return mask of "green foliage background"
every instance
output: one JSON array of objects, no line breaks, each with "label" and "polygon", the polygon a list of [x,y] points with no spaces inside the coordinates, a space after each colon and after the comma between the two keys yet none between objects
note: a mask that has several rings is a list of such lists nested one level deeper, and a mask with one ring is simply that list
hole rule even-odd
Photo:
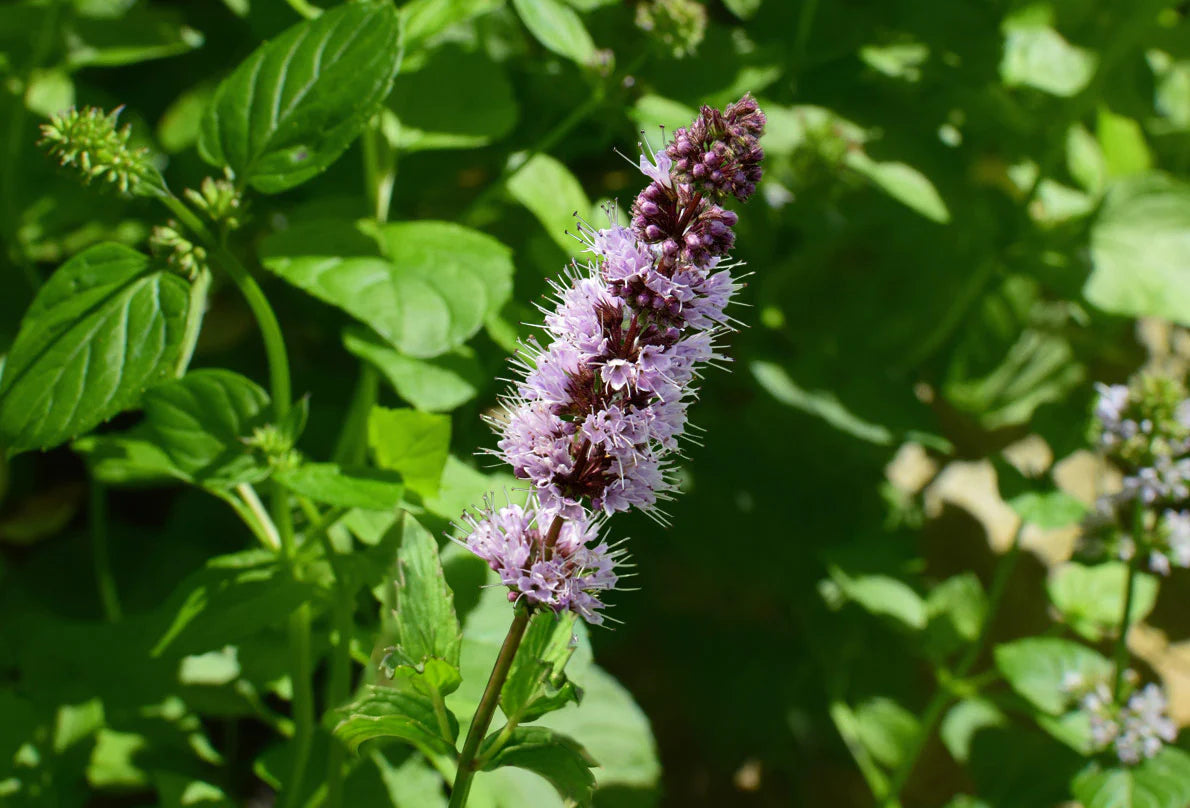
[{"label": "green foliage background", "polygon": [[[494,405],[514,337],[528,335],[546,284],[580,248],[566,233],[575,211],[599,226],[603,199],[627,205],[644,181],[614,150],[634,156],[641,128],[654,144],[704,103],[722,105],[752,91],[768,115],[766,181],[740,217],[735,254],[751,271],[727,370],[709,375],[692,419],[707,431],[680,465],[683,489],[667,529],[639,516],[615,519],[613,533],[630,536],[639,589],[614,596],[617,630],[590,632],[595,657],[637,700],[654,733],[660,778],[640,716],[611,676],[576,657],[569,675],[589,690],[587,707],[619,703],[634,732],[614,726],[599,745],[615,756],[597,805],[872,805],[852,755],[884,776],[899,769],[933,688],[931,666],[954,650],[937,631],[941,581],[959,605],[982,602],[999,546],[971,508],[925,509],[921,484],[897,487],[885,467],[907,443],[929,456],[933,475],[960,462],[990,461],[1004,498],[1054,488],[1047,464],[1028,482],[1004,449],[1036,434],[1059,460],[1084,447],[1092,380],[1119,381],[1153,354],[1178,356],[1190,312],[1190,22],[1179,2],[831,0],[716,0],[705,5],[705,36],[687,55],[661,25],[638,27],[638,3],[601,0],[415,0],[403,7],[403,60],[375,130],[335,161],[334,112],[327,112],[328,170],[292,189],[260,168],[247,226],[233,237],[279,312],[299,395],[309,393],[309,422],[300,447],[311,457],[363,455],[365,435],[344,432],[365,362],[378,370],[380,404],[447,416],[409,415],[449,439],[451,459],[399,471],[427,526],[438,533],[474,491],[474,452],[495,443],[479,416]],[[197,490],[174,485],[95,491],[79,454],[66,447],[0,462],[0,795],[36,806],[243,804],[273,783],[283,751],[267,730],[284,724],[286,653],[279,623],[318,583],[269,584],[269,568],[232,512]],[[199,126],[219,81],[259,46],[301,18],[282,0],[21,0],[0,5],[0,352],[8,351],[35,290],[67,259],[101,240],[142,248],[161,216],[148,200],[86,191],[36,149],[38,124],[70,104],[117,107],[177,190],[213,173],[202,157],[234,159]],[[966,791],[994,806],[1054,805],[1065,798],[1079,760],[1028,723],[1017,721],[957,744],[930,740],[906,784],[905,805],[940,805]],[[425,251],[406,260],[429,277],[453,260],[451,280],[379,337],[353,321],[377,322],[300,278],[303,255],[390,258],[408,242]],[[216,280],[192,365],[267,378],[255,328],[235,289]],[[433,773],[402,752],[377,753],[348,787],[361,799],[419,806]],[[1003,641],[1047,630],[1046,555],[1025,553],[994,636]],[[390,225],[363,249],[358,230],[320,226],[373,215],[364,177],[384,159],[395,160]],[[461,278],[480,262],[512,265],[511,288],[489,289],[491,309],[468,309]],[[104,525],[123,620],[108,623],[92,565],[95,525]],[[1174,576],[1149,607],[1171,641],[1187,639]],[[359,656],[376,648],[382,609],[360,588]],[[373,588],[392,573],[383,542],[360,553],[358,580]],[[329,610],[315,618],[315,656],[325,656],[333,627]],[[434,221],[464,225],[490,237],[472,243]],[[203,568],[208,559],[234,553],[242,569]],[[134,413],[99,428],[101,434],[134,426]],[[491,804],[540,804],[524,794]],[[248,425],[263,404],[240,413]]]}]

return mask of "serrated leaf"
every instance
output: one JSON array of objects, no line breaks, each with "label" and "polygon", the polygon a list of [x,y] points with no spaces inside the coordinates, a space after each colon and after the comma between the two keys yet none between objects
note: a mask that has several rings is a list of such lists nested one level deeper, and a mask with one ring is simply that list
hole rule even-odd
[{"label": "serrated leaf", "polygon": [[[551,782],[567,806],[590,806],[594,797],[595,780],[591,767],[598,765],[577,741],[544,727],[517,727],[496,753],[486,760],[483,770],[488,771],[505,766],[513,766],[531,771]],[[480,755],[484,757],[484,750],[481,746]]]},{"label": "serrated leaf", "polygon": [[460,659],[461,631],[454,609],[452,593],[444,578],[437,542],[411,515],[405,514],[402,524],[402,539],[398,553],[397,598],[395,621],[398,632],[400,651],[415,664],[429,658],[443,659],[457,668]]},{"label": "serrated leaf", "polygon": [[273,478],[294,493],[317,502],[345,508],[358,508],[389,511],[396,507],[401,500],[404,490],[404,485],[399,474],[365,467],[345,468],[333,463],[303,463],[295,468],[278,470],[273,473]]},{"label": "serrated leaf", "polygon": [[1014,690],[1040,710],[1053,715],[1061,715],[1072,700],[1068,687],[1069,677],[1078,676],[1082,682],[1094,682],[1111,674],[1112,664],[1098,652],[1070,640],[1032,637],[997,646],[994,654],[996,666]]},{"label": "serrated leaf", "polygon": [[574,632],[575,615],[569,613],[559,616],[545,611],[534,616],[528,628],[500,694],[500,706],[509,720],[517,724],[530,722],[571,702],[579,703],[580,692],[566,677],[563,671],[574,651],[577,639]]},{"label": "serrated leaf", "polygon": [[[1114,561],[1091,566],[1074,563],[1067,563],[1053,571],[1047,583],[1047,591],[1051,601],[1072,629],[1092,641],[1097,641],[1107,636],[1113,636],[1118,629],[1123,606],[1124,591],[1130,567],[1122,562]],[[1145,619],[1155,606],[1158,590],[1158,581],[1154,576],[1137,572],[1130,607],[1130,624]]]},{"label": "serrated leaf", "polygon": [[581,65],[591,65],[596,53],[595,45],[578,14],[558,0],[513,0],[513,5],[521,19],[532,35],[546,48]]},{"label": "serrated leaf", "polygon": [[334,733],[354,751],[367,741],[376,739],[393,738],[412,744],[428,754],[455,754],[454,741],[457,737],[458,727],[452,716],[448,715],[449,740],[440,733],[440,714],[436,713],[434,705],[428,697],[410,690],[387,687],[369,687],[365,696],[342,711],[346,715],[334,729]]},{"label": "serrated leaf", "polygon": [[1190,195],[1190,185],[1162,174],[1147,174],[1119,180],[1111,186],[1091,231],[1091,250],[1093,269],[1083,288],[1083,294],[1089,302],[1106,312],[1130,317],[1157,316],[1190,326]]},{"label": "serrated leaf", "polygon": [[0,378],[0,439],[12,452],[54,446],[87,431],[121,411],[135,406],[145,388],[172,375],[182,351],[190,305],[190,285],[178,275],[153,267],[145,255],[118,244],[101,244],[84,251],[64,264],[39,291],[25,316]]},{"label": "serrated leaf", "polygon": [[414,410],[374,407],[368,419],[368,444],[380,468],[398,472],[409,489],[424,497],[433,497],[438,491],[449,451],[451,424],[449,416],[418,412]]},{"label": "serrated leaf", "polygon": [[1075,798],[1086,808],[1183,808],[1190,803],[1190,755],[1178,748],[1166,746],[1157,755],[1131,767],[1104,768],[1098,763],[1092,763],[1075,777],[1071,786]]},{"label": "serrated leaf", "polygon": [[143,437],[162,449],[185,479],[199,484],[222,487],[262,480],[269,474],[267,469],[244,442],[268,417],[269,397],[261,387],[240,374],[220,369],[204,369],[191,372],[182,378],[150,389],[144,396],[145,423],[134,431],[134,436]]},{"label": "serrated leaf", "polygon": [[483,372],[474,350],[465,345],[431,359],[419,359],[404,355],[383,341],[380,337],[361,327],[349,327],[344,331],[343,342],[348,351],[375,366],[398,394],[417,409],[428,412],[447,412],[474,398],[484,382]]},{"label": "serrated leaf", "polygon": [[575,230],[575,212],[585,217],[591,209],[591,203],[577,178],[560,162],[546,154],[536,154],[507,180],[507,187],[512,196],[532,212],[555,242],[566,253],[576,255],[582,252],[584,245],[566,232]]},{"label": "serrated leaf", "polygon": [[488,314],[498,310],[510,295],[513,267],[507,247],[489,236],[451,223],[426,221],[392,224],[377,228],[366,223],[326,221],[296,227],[269,237],[261,248],[263,265],[289,282],[360,320],[405,354],[419,358],[434,357],[455,348],[478,332]]},{"label": "serrated leaf", "polygon": [[474,148],[502,138],[512,130],[519,115],[512,86],[501,64],[483,55],[447,45],[432,49],[424,63],[415,71],[405,71],[395,82],[388,105],[401,122],[394,145],[403,151]]},{"label": "serrated leaf", "polygon": [[258,48],[218,87],[205,116],[199,141],[200,154],[213,166],[229,166],[240,180],[267,194],[286,190],[312,178],[332,164],[361,132],[388,93],[399,63],[399,19],[392,3],[353,3],[336,6],[318,17],[298,23]]}]

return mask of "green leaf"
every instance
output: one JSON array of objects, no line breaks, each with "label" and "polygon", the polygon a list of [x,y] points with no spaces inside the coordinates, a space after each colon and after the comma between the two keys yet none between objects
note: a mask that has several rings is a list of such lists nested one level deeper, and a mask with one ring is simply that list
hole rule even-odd
[{"label": "green leaf", "polygon": [[518,112],[512,86],[501,64],[483,55],[448,45],[433,49],[417,70],[405,70],[395,81],[388,104],[401,122],[394,146],[404,151],[475,148],[500,139],[509,133],[516,123]]},{"label": "green leaf", "polygon": [[72,448],[86,458],[90,472],[98,481],[112,485],[140,485],[172,480],[186,480],[185,476],[174,465],[164,450],[149,440],[135,437],[131,433],[123,435],[110,435],[88,436],[72,442]]},{"label": "green leaf", "polygon": [[373,510],[393,510],[399,503],[405,489],[399,474],[365,467],[344,468],[332,463],[304,463],[294,468],[274,471],[273,478],[296,494],[318,502],[344,508],[361,508]]},{"label": "green leaf", "polygon": [[885,162],[874,161],[861,150],[848,151],[844,159],[845,164],[870,180],[888,195],[930,220],[944,224],[950,221],[949,210],[931,181],[918,170],[904,163],[891,161]]},{"label": "green leaf", "polygon": [[1161,174],[1150,174],[1122,179],[1112,185],[1091,231],[1091,250],[1093,269],[1082,291],[1089,302],[1106,312],[1130,317],[1157,316],[1190,326],[1190,240],[1185,237],[1190,228],[1190,185]]},{"label": "green leaf", "polygon": [[0,378],[0,441],[12,451],[51,447],[87,431],[121,411],[136,406],[144,389],[172,375],[181,356],[190,304],[189,284],[178,275],[153,267],[146,256],[119,244],[101,244],[84,251],[63,265],[39,291],[25,316]]},{"label": "green leaf", "polygon": [[1008,503],[1021,519],[1047,530],[1078,524],[1087,513],[1087,506],[1079,500],[1062,490],[1054,490],[1046,492],[1027,492],[1011,498]]},{"label": "green leaf", "polygon": [[833,393],[826,391],[809,391],[797,384],[781,366],[774,363],[758,360],[750,363],[749,368],[760,387],[782,403],[821,419],[831,426],[849,435],[877,445],[890,446],[894,440],[892,432],[884,426],[866,421],[849,410]]},{"label": "green leaf", "polygon": [[954,759],[961,763],[966,763],[970,756],[973,738],[982,730],[994,727],[1003,727],[1009,725],[1009,718],[991,702],[981,698],[971,698],[962,700],[949,710],[941,722],[939,729],[939,736]]},{"label": "green leaf", "polygon": [[251,636],[267,626],[283,626],[294,609],[312,598],[316,590],[313,584],[294,580],[274,554],[261,549],[211,558],[202,570],[190,576],[181,583],[165,609],[174,615],[168,627],[153,647],[151,656],[160,656],[168,650],[175,653],[201,653],[235,643],[242,638]]},{"label": "green leaf", "polygon": [[874,615],[890,618],[912,629],[923,629],[927,623],[927,608],[925,602],[911,587],[898,579],[882,575],[863,575],[851,576],[838,567],[830,567],[830,576],[846,597]]},{"label": "green leaf", "polygon": [[741,19],[746,20],[750,19],[756,14],[760,7],[762,0],[725,0],[724,5],[736,16]]},{"label": "green leaf", "polygon": [[856,706],[855,715],[860,740],[877,761],[892,769],[899,767],[903,762],[920,730],[920,724],[915,715],[893,700],[883,697],[874,697]]},{"label": "green leaf", "polygon": [[979,579],[972,573],[964,573],[947,579],[933,588],[927,597],[926,604],[928,616],[925,641],[927,649],[940,656],[945,656],[976,640],[983,625],[987,609],[987,599]]},{"label": "green leaf", "polygon": [[1010,22],[1006,24],[1004,48],[1000,69],[1001,78],[1007,86],[1028,86],[1061,97],[1074,96],[1087,86],[1095,70],[1097,60],[1094,53],[1072,45],[1051,27],[1027,22]]},{"label": "green leaf", "polygon": [[576,255],[583,251],[583,244],[566,232],[575,230],[575,212],[585,217],[591,209],[591,204],[579,181],[562,163],[545,154],[537,154],[511,176],[506,184],[511,195],[532,212],[555,242],[568,254]]},{"label": "green leaf", "polygon": [[73,107],[75,103],[75,88],[71,77],[64,70],[52,69],[50,70],[36,70],[30,76],[25,90],[24,101],[27,109],[42,116],[49,117]]},{"label": "green leaf", "polygon": [[208,106],[214,94],[215,88],[211,83],[203,82],[178,95],[166,109],[157,123],[156,136],[163,150],[168,154],[176,154],[196,144],[200,135],[202,121]]},{"label": "green leaf", "polygon": [[[548,780],[556,789],[566,805],[591,806],[596,782],[590,768],[598,765],[581,745],[570,738],[543,727],[517,727],[497,752],[485,761],[484,770],[489,771],[506,765],[529,770]],[[481,747],[480,755],[484,756],[485,750]]]},{"label": "green leaf", "polygon": [[220,487],[232,486],[244,482],[255,482],[267,477],[268,471],[244,442],[268,418],[269,396],[259,385],[234,372],[218,369],[204,369],[189,373],[184,378],[151,388],[144,396],[145,423],[133,431],[133,437],[142,436],[163,450],[183,478],[199,484]]},{"label": "green leaf", "polygon": [[331,221],[308,224],[278,233],[266,239],[262,249],[263,265],[289,282],[361,320],[406,355],[421,358],[435,357],[462,344],[480,330],[487,315],[498,310],[511,294],[513,269],[508,248],[489,236],[451,223],[423,221],[376,226]]},{"label": "green leaf", "polygon": [[1156,755],[1133,767],[1104,768],[1098,763],[1092,763],[1075,777],[1071,785],[1073,796],[1086,808],[1183,808],[1190,803],[1190,755],[1178,748],[1166,746]]},{"label": "green leaf", "polygon": [[113,67],[133,64],[182,54],[202,46],[205,40],[201,33],[183,24],[181,14],[175,10],[139,3],[119,18],[103,19],[76,19],[70,24],[72,29],[68,38],[66,65],[73,70],[89,67]]},{"label": "green leaf", "polygon": [[575,617],[571,612],[560,616],[542,611],[534,616],[515,658],[507,679],[500,692],[500,706],[509,720],[515,723],[527,723],[580,699],[580,692],[567,678],[563,671],[574,651],[575,642]]},{"label": "green leaf", "polygon": [[1091,135],[1082,124],[1073,124],[1067,132],[1066,147],[1067,168],[1072,177],[1088,192],[1097,195],[1101,194],[1107,185],[1108,171],[1106,161],[1102,150],[1095,137]]},{"label": "green leaf", "polygon": [[304,20],[257,49],[217,88],[203,122],[198,148],[204,159],[216,166],[228,165],[240,180],[265,193],[275,193],[299,185],[327,169],[357,137],[387,95],[397,68],[400,51],[398,18],[392,3],[364,3],[342,4],[311,20]]},{"label": "green leaf", "polygon": [[405,48],[410,51],[423,46],[427,41],[448,28],[480,15],[485,14],[503,5],[503,0],[412,0],[402,6],[400,11],[403,24],[404,36],[403,40]]},{"label": "green leaf", "polygon": [[400,396],[419,410],[430,412],[446,412],[454,409],[475,397],[484,381],[483,371],[473,349],[463,346],[431,359],[419,359],[404,355],[384,342],[379,336],[361,327],[350,327],[344,330],[343,341],[348,351],[375,366]]},{"label": "green leaf", "polygon": [[419,412],[414,410],[374,407],[369,417],[368,425],[369,445],[379,467],[400,473],[408,489],[424,497],[430,497],[437,493],[449,452],[451,422],[448,416]]},{"label": "green leaf", "polygon": [[427,754],[455,755],[454,741],[457,737],[458,727],[452,715],[447,715],[449,739],[443,737],[439,730],[439,714],[429,698],[419,693],[404,689],[370,686],[366,695],[342,711],[347,716],[334,728],[334,734],[355,751],[366,741],[385,738],[394,738],[412,744]]},{"label": "green leaf", "polygon": [[412,516],[406,513],[403,519],[401,544],[398,553],[397,598],[395,622],[399,638],[399,649],[406,658],[417,664],[429,658],[442,659],[457,668],[460,659],[461,631],[454,609],[452,593],[444,578],[437,542]]},{"label": "green leaf", "polygon": [[1103,156],[1108,177],[1115,178],[1141,174],[1153,168],[1153,158],[1139,123],[1134,119],[1116,114],[1105,108],[1101,108],[1098,114],[1096,132]]},{"label": "green leaf", "polygon": [[1069,640],[1032,637],[997,646],[994,655],[997,668],[1013,688],[1038,709],[1052,715],[1061,715],[1072,699],[1065,687],[1067,676],[1078,675],[1086,682],[1092,682],[1110,675],[1112,668],[1111,663],[1096,651]]},{"label": "green leaf", "polygon": [[522,21],[536,39],[549,50],[583,65],[593,64],[596,53],[595,45],[578,14],[559,0],[513,0],[513,5]]},{"label": "green leaf", "polygon": [[[1115,634],[1118,628],[1123,607],[1124,591],[1129,568],[1124,562],[1113,561],[1092,566],[1069,562],[1053,571],[1047,583],[1047,589],[1050,599],[1072,629],[1089,640],[1096,641]],[[1144,619],[1155,606],[1158,590],[1158,581],[1154,576],[1137,572],[1134,584],[1133,599],[1130,605],[1130,624]]]}]

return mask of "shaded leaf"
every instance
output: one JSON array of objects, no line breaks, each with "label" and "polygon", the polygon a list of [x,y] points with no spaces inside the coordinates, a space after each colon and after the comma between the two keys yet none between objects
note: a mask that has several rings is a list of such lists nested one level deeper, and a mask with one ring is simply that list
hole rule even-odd
[{"label": "shaded leaf", "polygon": [[347,350],[375,366],[400,396],[419,410],[430,412],[444,412],[452,410],[474,398],[484,382],[484,374],[474,351],[465,345],[431,359],[420,359],[404,355],[365,328],[351,327],[344,331],[343,340]]},{"label": "shaded leaf", "polygon": [[[590,769],[597,764],[580,744],[570,738],[543,727],[517,727],[496,753],[485,761],[484,771],[506,766],[512,766],[529,770],[548,780],[556,789],[567,805],[591,806],[596,780]],[[484,747],[479,754],[484,757]]]},{"label": "shaded leaf", "polygon": [[365,467],[344,468],[332,463],[304,463],[294,468],[273,471],[273,478],[295,493],[317,502],[345,508],[360,508],[374,510],[391,510],[399,504],[405,488],[399,474]]},{"label": "shaded leaf", "polygon": [[457,737],[458,728],[453,716],[449,716],[449,740],[440,733],[439,717],[430,698],[413,691],[388,687],[369,687],[366,695],[341,711],[346,715],[334,729],[334,734],[349,746],[353,751],[369,740],[392,738],[412,744],[426,753],[455,754],[454,741]]},{"label": "shaded leaf", "polygon": [[509,720],[515,723],[530,722],[571,702],[579,703],[580,692],[567,678],[563,671],[573,653],[577,638],[574,633],[575,617],[572,613],[557,615],[547,612],[540,612],[533,617],[500,694],[500,706]]},{"label": "shaded leaf", "polygon": [[401,545],[398,552],[397,597],[395,621],[398,632],[400,652],[415,665],[429,658],[443,659],[457,668],[460,659],[461,631],[454,609],[452,593],[444,578],[437,542],[411,515],[403,516]]},{"label": "shaded leaf", "polygon": [[845,157],[846,165],[866,177],[890,196],[930,220],[944,224],[950,222],[950,212],[932,182],[918,170],[904,163],[891,161],[885,162],[874,161],[861,150],[848,151]]}]

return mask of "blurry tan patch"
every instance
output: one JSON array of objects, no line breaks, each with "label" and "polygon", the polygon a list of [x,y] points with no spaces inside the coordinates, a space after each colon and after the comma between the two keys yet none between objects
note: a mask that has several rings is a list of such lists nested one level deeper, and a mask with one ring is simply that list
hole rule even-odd
[{"label": "blurry tan patch", "polygon": [[1133,626],[1129,633],[1129,649],[1153,668],[1163,681],[1169,701],[1170,717],[1181,727],[1190,726],[1190,640],[1171,644],[1163,631],[1143,623]]},{"label": "blurry tan patch", "polygon": [[939,465],[919,443],[905,443],[900,446],[892,459],[885,467],[885,475],[889,482],[899,490],[910,495],[916,494],[934,478],[938,471]]},{"label": "blurry tan patch", "polygon": [[1054,459],[1053,451],[1045,440],[1040,436],[1035,434],[1031,434],[1006,447],[1002,453],[1006,460],[1018,470],[1024,477],[1037,478],[1044,474],[1053,463]]}]

